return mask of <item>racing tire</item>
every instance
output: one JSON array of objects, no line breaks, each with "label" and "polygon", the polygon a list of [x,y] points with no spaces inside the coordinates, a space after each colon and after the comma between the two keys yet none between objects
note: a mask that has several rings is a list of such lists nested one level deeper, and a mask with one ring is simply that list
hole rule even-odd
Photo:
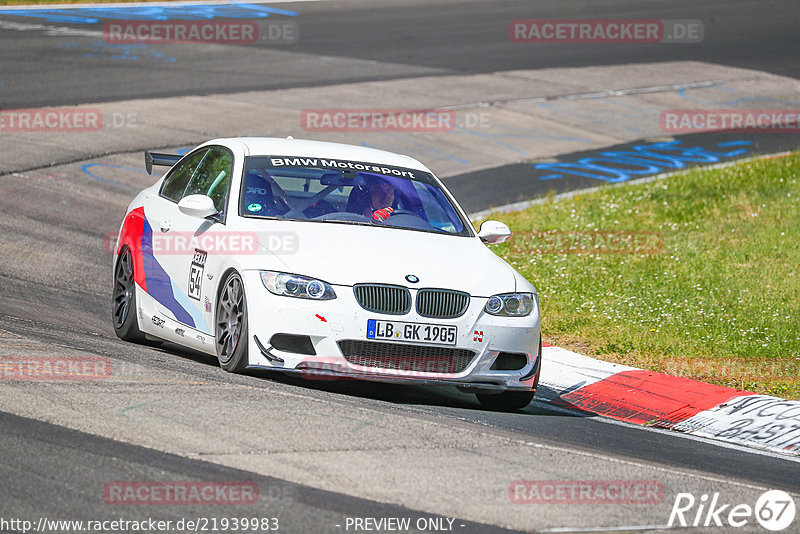
[{"label": "racing tire", "polygon": [[215,341],[217,357],[222,368],[228,372],[237,373],[243,372],[248,365],[248,341],[247,306],[243,283],[239,273],[231,272],[226,278],[219,295],[215,317]]},{"label": "racing tire", "polygon": [[112,322],[116,336],[125,341],[143,343],[147,341],[145,336],[139,328],[137,319],[136,290],[133,256],[129,248],[125,247],[121,252],[118,257],[114,273],[114,287],[112,295]]},{"label": "racing tire", "polygon": [[499,394],[476,394],[477,399],[484,408],[493,411],[516,411],[525,407],[534,399],[535,391],[507,391]]}]

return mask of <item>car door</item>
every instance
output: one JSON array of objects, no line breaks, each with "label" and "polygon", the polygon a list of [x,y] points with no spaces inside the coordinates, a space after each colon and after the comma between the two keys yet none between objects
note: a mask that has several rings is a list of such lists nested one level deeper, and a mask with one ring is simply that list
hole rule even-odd
[{"label": "car door", "polygon": [[175,249],[169,260],[172,275],[180,294],[175,297],[187,311],[176,317],[179,321],[194,329],[212,335],[211,320],[217,282],[213,277],[218,268],[209,266],[209,261],[217,265],[229,254],[237,254],[232,248],[238,241],[232,238],[225,225],[227,201],[230,191],[234,160],[233,153],[227,147],[210,147],[190,179],[183,193],[183,197],[191,195],[206,195],[213,200],[217,215],[203,219],[177,211],[169,222]]},{"label": "car door", "polygon": [[[157,315],[152,322],[161,328],[165,328],[164,317],[185,320],[188,315],[180,298],[176,298],[177,286],[175,277],[178,273],[172,229],[173,222],[180,213],[177,206],[178,201],[182,198],[191,179],[208,153],[208,148],[201,148],[187,155],[167,173],[157,195],[149,196],[145,202],[141,252],[147,293],[155,302]],[[158,332],[163,337],[170,337],[168,332]]]}]

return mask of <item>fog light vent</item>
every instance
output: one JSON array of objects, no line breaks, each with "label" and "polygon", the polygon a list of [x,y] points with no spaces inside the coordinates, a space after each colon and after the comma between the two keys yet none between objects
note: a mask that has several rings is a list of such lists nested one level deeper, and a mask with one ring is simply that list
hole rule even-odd
[{"label": "fog light vent", "polygon": [[270,340],[270,344],[276,349],[282,351],[306,355],[316,355],[316,352],[309,336],[304,335],[284,334],[274,334]]},{"label": "fog light vent", "polygon": [[500,352],[496,358],[490,369],[493,370],[509,371],[520,370],[528,363],[528,358],[526,354],[504,352]]}]

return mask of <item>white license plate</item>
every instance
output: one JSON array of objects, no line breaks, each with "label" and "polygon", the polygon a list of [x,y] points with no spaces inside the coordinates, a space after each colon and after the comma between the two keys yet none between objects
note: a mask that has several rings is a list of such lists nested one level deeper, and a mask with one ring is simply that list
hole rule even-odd
[{"label": "white license plate", "polygon": [[441,325],[421,323],[414,323],[369,319],[367,326],[367,339],[403,341],[423,343],[455,345],[457,337],[457,327],[453,325]]}]

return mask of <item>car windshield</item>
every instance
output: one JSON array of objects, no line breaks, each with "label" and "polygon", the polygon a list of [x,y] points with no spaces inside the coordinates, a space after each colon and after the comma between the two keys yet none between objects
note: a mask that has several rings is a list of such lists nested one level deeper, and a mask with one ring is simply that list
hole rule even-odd
[{"label": "car windshield", "polygon": [[354,161],[278,156],[253,156],[246,157],[239,212],[244,217],[285,219],[383,226],[464,236],[470,236],[470,225],[465,222],[434,178],[428,173],[414,169]]}]

